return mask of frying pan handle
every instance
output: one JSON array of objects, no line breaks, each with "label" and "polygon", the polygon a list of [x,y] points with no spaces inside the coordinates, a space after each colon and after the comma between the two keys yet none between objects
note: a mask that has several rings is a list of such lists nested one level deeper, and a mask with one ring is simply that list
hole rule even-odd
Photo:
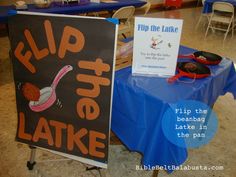
[{"label": "frying pan handle", "polygon": [[67,65],[65,66],[59,71],[54,79],[52,85],[51,86],[54,90],[56,88],[59,82],[62,78],[63,76],[67,74],[67,73],[73,69],[74,68],[70,65]]},{"label": "frying pan handle", "polygon": [[178,74],[167,79],[167,82],[171,84],[172,83],[173,83],[178,79],[183,76],[180,72],[179,74]]},{"label": "frying pan handle", "polygon": [[188,54],[186,55],[178,55],[178,58],[182,58],[195,59],[195,56],[192,54]]}]

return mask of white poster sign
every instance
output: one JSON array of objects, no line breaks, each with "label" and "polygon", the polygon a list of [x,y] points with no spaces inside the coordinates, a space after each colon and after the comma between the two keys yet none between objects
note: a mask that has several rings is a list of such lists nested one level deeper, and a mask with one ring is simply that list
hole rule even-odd
[{"label": "white poster sign", "polygon": [[182,27],[183,20],[179,19],[150,18],[140,17],[135,17],[134,42],[133,58],[132,71],[132,75],[154,75],[163,77],[167,77],[171,76],[175,74],[176,65]]}]

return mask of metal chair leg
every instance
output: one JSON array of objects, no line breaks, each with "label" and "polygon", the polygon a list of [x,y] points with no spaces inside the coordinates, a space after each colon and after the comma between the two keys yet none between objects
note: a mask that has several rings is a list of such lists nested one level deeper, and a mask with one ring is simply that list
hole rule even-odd
[{"label": "metal chair leg", "polygon": [[206,31],[205,35],[205,39],[208,33],[209,27],[210,29],[210,24],[209,24]]},{"label": "metal chair leg", "polygon": [[231,37],[235,36],[234,35],[234,30],[235,24],[233,20],[232,25],[232,36]]},{"label": "metal chair leg", "polygon": [[229,24],[226,32],[224,36],[223,42],[224,42],[227,36],[230,29],[232,22],[231,23],[231,24]]},{"label": "metal chair leg", "polygon": [[202,19],[202,15],[200,15],[199,19],[195,27],[195,31],[197,29]]}]

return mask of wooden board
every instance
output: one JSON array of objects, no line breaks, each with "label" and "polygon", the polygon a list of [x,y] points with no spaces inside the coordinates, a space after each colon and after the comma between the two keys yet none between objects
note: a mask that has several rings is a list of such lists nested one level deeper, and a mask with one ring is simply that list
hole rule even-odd
[{"label": "wooden board", "polygon": [[117,71],[124,68],[128,67],[132,65],[132,55],[133,54],[129,55],[126,57],[120,58],[116,58],[115,70]]},{"label": "wooden board", "polygon": [[[128,67],[132,65],[132,53],[127,56],[121,57],[116,58],[115,70],[117,71],[124,68]],[[124,42],[118,40],[117,42],[117,46],[118,48],[125,44]]]}]

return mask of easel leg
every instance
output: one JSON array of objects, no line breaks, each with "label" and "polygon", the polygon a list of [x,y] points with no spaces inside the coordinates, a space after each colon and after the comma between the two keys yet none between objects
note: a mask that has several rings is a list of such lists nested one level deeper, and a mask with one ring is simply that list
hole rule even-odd
[{"label": "easel leg", "polygon": [[91,167],[86,167],[86,171],[95,170],[97,170],[101,168],[99,167],[93,166]]},{"label": "easel leg", "polygon": [[107,177],[106,172],[106,170],[104,169],[99,169],[99,171],[100,177]]},{"label": "easel leg", "polygon": [[152,177],[158,177],[159,170],[153,170],[153,172]]},{"label": "easel leg", "polygon": [[35,159],[36,151],[36,147],[32,146],[29,146],[31,150],[30,159],[28,162],[27,160],[27,164],[28,170],[33,170],[34,165],[36,164]]}]

